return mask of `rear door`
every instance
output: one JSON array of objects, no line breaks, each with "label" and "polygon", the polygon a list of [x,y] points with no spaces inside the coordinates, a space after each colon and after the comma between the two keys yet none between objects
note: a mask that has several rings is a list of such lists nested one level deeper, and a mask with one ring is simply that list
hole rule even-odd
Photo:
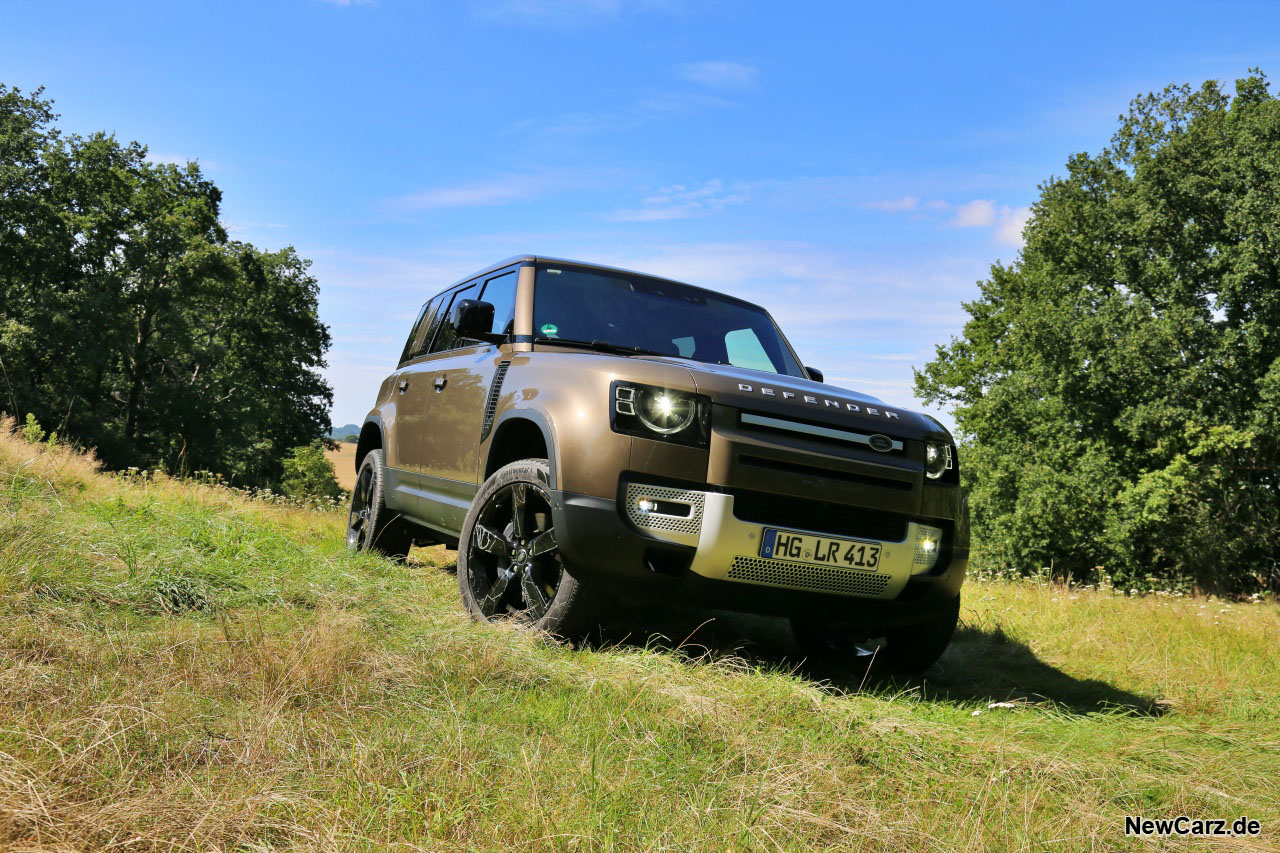
[{"label": "rear door", "polygon": [[443,316],[443,308],[451,297],[451,291],[447,291],[430,300],[423,308],[403,352],[400,366],[393,378],[392,399],[395,415],[390,421],[385,460],[388,467],[406,471],[420,472],[422,465],[420,436],[426,424],[427,408],[430,402],[430,380],[433,370],[423,363]]}]

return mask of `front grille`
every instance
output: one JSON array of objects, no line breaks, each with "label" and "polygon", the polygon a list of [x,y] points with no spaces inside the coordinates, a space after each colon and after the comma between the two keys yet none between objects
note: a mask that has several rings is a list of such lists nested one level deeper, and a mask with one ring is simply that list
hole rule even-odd
[{"label": "front grille", "polygon": [[763,585],[867,597],[877,597],[883,594],[889,582],[889,576],[867,572],[861,572],[822,566],[815,566],[738,556],[733,559],[727,578],[732,580]]},{"label": "front grille", "polygon": [[905,540],[908,521],[906,517],[894,513],[855,507],[835,503],[743,490],[730,490],[734,499],[733,510],[735,516],[742,521],[851,537],[897,542]]},{"label": "front grille", "polygon": [[821,468],[744,454],[740,454],[738,458],[740,465],[810,477],[815,477],[910,492],[913,487],[912,482],[849,472],[828,468]]}]

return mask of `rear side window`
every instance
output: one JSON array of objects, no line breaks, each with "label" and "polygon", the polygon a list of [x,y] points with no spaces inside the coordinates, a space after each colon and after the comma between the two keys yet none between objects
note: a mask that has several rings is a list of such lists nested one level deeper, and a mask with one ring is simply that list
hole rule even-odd
[{"label": "rear side window", "polygon": [[431,353],[441,352],[469,345],[469,341],[457,337],[455,328],[452,321],[452,307],[463,299],[475,299],[478,292],[477,285],[473,284],[444,295],[449,299],[444,305],[437,331],[429,349]]},{"label": "rear side window", "polygon": [[425,305],[407,343],[401,361],[406,361],[426,352],[429,344],[439,325],[442,318],[441,305],[449,298],[450,294],[446,292],[435,297]]},{"label": "rear side window", "polygon": [[402,363],[408,360],[412,355],[415,349],[415,343],[420,337],[430,307],[430,303],[426,303],[422,308],[419,315],[412,328],[409,336],[404,347],[400,361]]},{"label": "rear side window", "polygon": [[489,279],[480,298],[494,306],[494,321],[490,332],[497,334],[511,334],[514,317],[517,280],[517,271],[511,271]]}]

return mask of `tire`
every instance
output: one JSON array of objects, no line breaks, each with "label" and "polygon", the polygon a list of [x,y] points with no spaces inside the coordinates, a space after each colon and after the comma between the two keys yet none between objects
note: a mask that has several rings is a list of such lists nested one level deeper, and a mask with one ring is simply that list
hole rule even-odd
[{"label": "tire", "polygon": [[877,656],[879,662],[892,672],[907,675],[919,675],[935,663],[949,645],[958,623],[961,596],[957,595],[933,619],[926,623],[892,631],[886,634],[886,644]]},{"label": "tire", "polygon": [[464,522],[457,554],[457,574],[462,603],[476,621],[510,620],[569,639],[577,639],[597,628],[609,609],[610,597],[576,580],[560,554],[552,518],[549,467],[545,459],[527,459],[508,464],[487,479],[476,496]]},{"label": "tire", "polygon": [[372,551],[396,560],[404,560],[413,544],[412,528],[397,513],[386,505],[386,472],[382,450],[375,449],[368,452],[359,468],[356,485],[353,489],[347,528],[347,548],[352,551]]},{"label": "tire", "polygon": [[863,666],[872,662],[878,670],[903,675],[920,675],[938,660],[950,642],[958,622],[960,599],[957,595],[930,621],[885,633],[885,642],[874,654],[874,659],[859,645],[866,637],[850,627],[817,623],[793,617],[791,621],[792,630],[798,644],[812,661],[825,665],[851,667],[856,663]]}]

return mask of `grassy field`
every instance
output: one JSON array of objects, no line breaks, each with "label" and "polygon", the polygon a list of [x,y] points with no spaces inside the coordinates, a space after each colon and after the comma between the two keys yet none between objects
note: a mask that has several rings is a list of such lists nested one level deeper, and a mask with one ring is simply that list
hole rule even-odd
[{"label": "grassy field", "polygon": [[[102,477],[82,457],[0,435],[0,848],[17,850],[804,849],[902,850],[1204,848],[1207,843],[1125,841],[1122,815],[1258,818],[1264,834],[1234,847],[1275,850],[1280,832],[1280,607],[1161,595],[1140,598],[1040,584],[970,583],[958,639],[926,681],[891,683],[805,668],[777,623],[693,614],[633,613],[617,622],[617,642],[581,651],[509,627],[474,625],[460,613],[450,552],[428,549],[406,564],[343,553],[340,515],[256,503],[208,486]],[[673,641],[647,640],[644,624],[660,628]]]}]

